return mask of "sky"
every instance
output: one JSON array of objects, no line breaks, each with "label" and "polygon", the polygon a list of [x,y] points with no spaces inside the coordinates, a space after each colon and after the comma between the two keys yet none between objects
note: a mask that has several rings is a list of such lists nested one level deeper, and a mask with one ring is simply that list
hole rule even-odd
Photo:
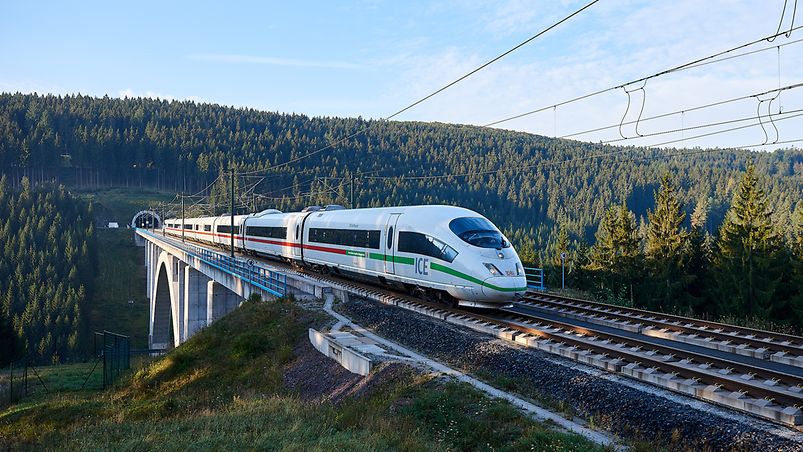
[{"label": "sky", "polygon": [[[171,100],[187,100],[314,116],[383,118],[443,86],[546,28],[587,3],[567,0],[436,1],[216,2],[197,1],[75,2],[0,0],[0,92],[106,95],[113,97],[155,97]],[[481,125],[636,80],[772,34],[791,25],[793,0],[781,21],[784,0],[680,0],[670,1],[602,0],[575,17],[457,85],[393,119]],[[770,104],[776,93],[693,111],[696,106],[756,94],[803,81],[803,30],[737,51],[769,50],[689,69],[626,86],[632,102],[623,88],[493,126],[497,127],[594,142],[671,147],[714,147],[749,146],[760,151],[777,148],[772,142],[803,139],[803,116],[795,117],[794,110],[803,109],[803,87],[784,91]],[[683,111],[657,120],[635,122],[643,106],[642,118]],[[698,135],[744,125],[748,128],[702,137]],[[745,121],[703,129],[697,126],[733,120]],[[612,128],[584,134],[575,133],[606,126]],[[802,141],[781,146],[802,146]]]}]

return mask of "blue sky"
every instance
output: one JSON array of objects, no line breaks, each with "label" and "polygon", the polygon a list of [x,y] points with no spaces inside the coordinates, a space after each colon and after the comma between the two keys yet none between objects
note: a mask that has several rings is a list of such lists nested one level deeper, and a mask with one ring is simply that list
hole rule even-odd
[{"label": "blue sky", "polygon": [[[432,2],[375,1],[344,2],[62,2],[1,2],[0,10],[0,91],[155,97],[192,100],[319,116],[383,117],[470,70],[581,6],[585,2],[548,0],[484,2],[475,0]],[[660,1],[603,0],[581,15],[464,82],[403,115],[399,119],[482,124],[628,81],[770,34],[776,30],[784,1]],[[644,116],[648,116],[775,88],[778,84],[778,49],[662,77],[647,84]],[[622,90],[499,126],[548,135],[561,135],[619,122],[626,108],[627,97]],[[640,124],[640,134],[756,115],[757,101],[750,101]],[[653,144],[682,138],[669,146],[727,146],[763,143],[762,129],[756,128],[699,139],[686,139],[705,130],[622,141],[627,144]],[[781,85],[803,81],[803,42],[781,48]],[[793,118],[778,123],[781,140],[803,137],[803,120]],[[803,97],[794,91],[781,95],[785,111],[803,107]],[[607,141],[620,137],[616,129],[581,136],[589,141]],[[751,49],[775,46],[803,38],[801,31]]]}]

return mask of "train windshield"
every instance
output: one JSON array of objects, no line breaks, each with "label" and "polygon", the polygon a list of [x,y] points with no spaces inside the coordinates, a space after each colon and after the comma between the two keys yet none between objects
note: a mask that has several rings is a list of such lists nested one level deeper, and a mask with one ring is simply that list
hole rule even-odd
[{"label": "train windshield", "polygon": [[449,225],[451,231],[464,241],[472,245],[483,248],[494,248],[498,249],[511,247],[510,245],[492,223],[484,218],[477,218],[465,217],[452,220]]}]

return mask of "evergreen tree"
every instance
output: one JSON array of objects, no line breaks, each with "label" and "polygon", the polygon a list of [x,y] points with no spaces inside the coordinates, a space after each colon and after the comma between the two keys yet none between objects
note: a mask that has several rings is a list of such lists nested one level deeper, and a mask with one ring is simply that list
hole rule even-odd
[{"label": "evergreen tree", "polygon": [[791,305],[793,310],[798,316],[798,324],[803,324],[803,202],[799,202],[792,216],[790,239],[790,251],[791,268],[790,277],[790,288],[792,292]]},{"label": "evergreen tree", "polygon": [[591,249],[589,264],[589,269],[601,273],[605,279],[606,279],[616,271],[615,263],[617,252],[616,234],[618,221],[617,208],[611,207],[606,211],[595,236],[595,243]]},{"label": "evergreen tree", "polygon": [[648,308],[662,310],[675,305],[685,287],[689,281],[685,271],[686,258],[684,246],[688,233],[681,228],[686,215],[678,198],[670,176],[666,172],[662,179],[660,188],[655,194],[656,204],[654,210],[648,211],[648,222],[646,234],[645,255],[650,270],[650,293],[648,297]]},{"label": "evergreen tree", "polygon": [[600,288],[615,293],[624,293],[633,304],[636,300],[636,286],[640,282],[642,258],[639,239],[634,215],[623,202],[621,206],[609,208],[599,227],[596,238],[597,240],[591,251],[589,269],[598,273],[598,280],[601,284]]},{"label": "evergreen tree", "polygon": [[688,236],[688,240],[684,243],[684,253],[688,259],[686,263],[686,273],[689,277],[688,285],[685,289],[683,298],[679,305],[679,310],[689,310],[693,313],[702,314],[713,312],[715,308],[709,304],[709,283],[711,279],[711,250],[712,240],[706,229],[708,209],[708,198],[701,198],[694,210],[691,217],[691,230]]},{"label": "evergreen tree", "polygon": [[716,257],[716,274],[719,296],[718,304],[722,313],[727,313],[768,318],[784,308],[784,301],[774,297],[777,287],[783,276],[782,238],[776,226],[772,221],[773,212],[764,191],[759,184],[754,166],[750,165],[741,181],[719,232]]},{"label": "evergreen tree", "polygon": [[12,362],[17,360],[20,358],[19,351],[20,350],[16,334],[9,318],[8,312],[3,309],[0,309],[0,366],[5,366]]},{"label": "evergreen tree", "polygon": [[641,294],[637,294],[637,287],[640,283],[643,276],[643,256],[641,250],[641,245],[636,222],[635,215],[629,210],[624,202],[618,207],[618,216],[619,218],[616,231],[616,241],[618,245],[618,262],[619,272],[623,277],[629,291],[630,302],[634,304],[638,303],[637,297],[642,298]]}]

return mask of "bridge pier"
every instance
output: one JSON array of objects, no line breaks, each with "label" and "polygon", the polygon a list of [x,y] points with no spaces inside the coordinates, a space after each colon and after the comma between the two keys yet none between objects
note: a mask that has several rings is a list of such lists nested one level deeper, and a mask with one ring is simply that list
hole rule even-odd
[{"label": "bridge pier", "polygon": [[208,300],[207,289],[210,279],[197,270],[189,266],[185,266],[183,275],[184,279],[184,290],[183,299],[184,303],[183,318],[183,325],[184,329],[183,336],[185,340],[190,337],[196,332],[207,325],[207,306]]},{"label": "bridge pier", "polygon": [[224,286],[213,280],[209,280],[207,284],[207,288],[206,321],[208,325],[214,322],[238,307],[243,300],[241,297],[225,288]]}]

